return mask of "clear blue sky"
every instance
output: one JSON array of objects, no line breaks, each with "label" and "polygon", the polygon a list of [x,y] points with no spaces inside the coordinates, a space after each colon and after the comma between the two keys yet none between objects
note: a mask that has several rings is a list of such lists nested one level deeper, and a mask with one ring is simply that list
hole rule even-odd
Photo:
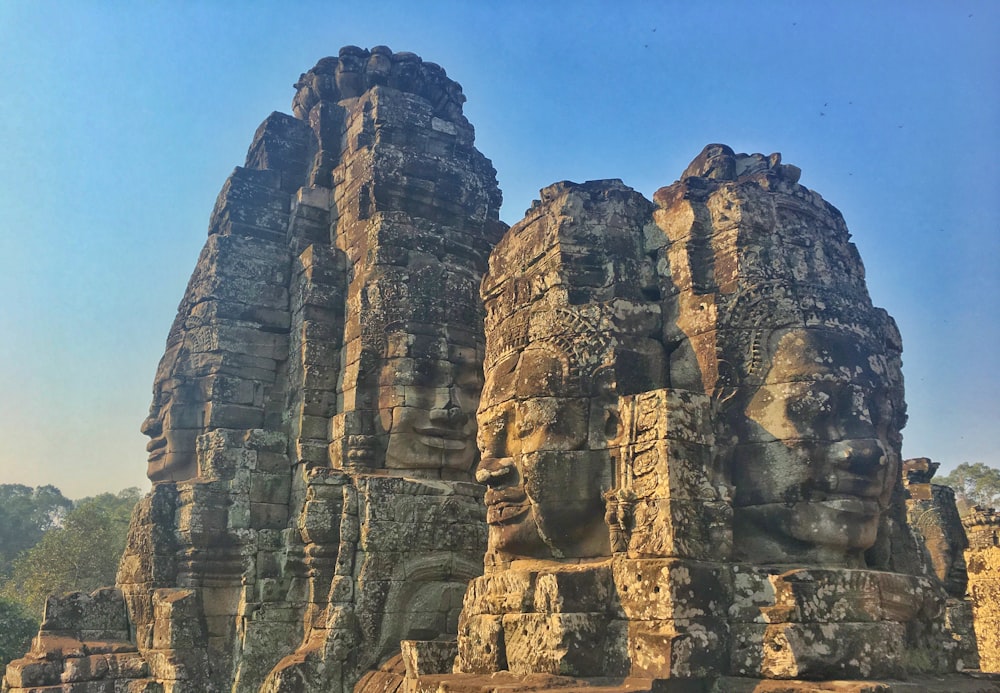
[{"label": "clear blue sky", "polygon": [[488,2],[60,2],[1,0],[0,16],[0,483],[54,484],[73,497],[145,483],[145,439],[139,432],[165,337],[204,238],[213,201],[230,170],[241,162],[256,126],[273,110],[289,112],[296,77],[344,44],[412,51],[443,66],[464,88],[479,147],[494,162],[505,197],[503,219],[518,221],[540,188],[561,179],[620,178],[646,195],[673,181],[707,142],[724,142],[744,152],[779,152],[803,170],[802,182],[842,210],[865,261],[873,300],[895,316],[902,332],[910,422],[905,430],[904,455],[933,457],[947,469],[966,460],[999,466],[1000,327],[1000,3],[991,1],[805,2],[736,1]]}]

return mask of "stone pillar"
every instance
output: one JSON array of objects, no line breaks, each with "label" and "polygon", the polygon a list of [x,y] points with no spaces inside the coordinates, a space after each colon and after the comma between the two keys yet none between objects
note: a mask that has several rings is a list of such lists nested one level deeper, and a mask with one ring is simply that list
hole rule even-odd
[{"label": "stone pillar", "polygon": [[933,574],[940,580],[948,596],[945,608],[946,629],[954,641],[955,659],[959,669],[979,669],[978,650],[974,628],[972,601],[967,597],[968,577],[965,555],[969,545],[956,502],[954,490],[947,486],[931,483],[939,465],[927,458],[916,458],[903,461],[903,483],[908,495],[906,502],[908,524],[920,538]]},{"label": "stone pillar", "polygon": [[972,604],[973,620],[979,653],[980,669],[987,672],[1000,672],[1000,513],[992,509],[976,507],[962,520],[970,542],[965,557],[968,567],[968,593]]}]

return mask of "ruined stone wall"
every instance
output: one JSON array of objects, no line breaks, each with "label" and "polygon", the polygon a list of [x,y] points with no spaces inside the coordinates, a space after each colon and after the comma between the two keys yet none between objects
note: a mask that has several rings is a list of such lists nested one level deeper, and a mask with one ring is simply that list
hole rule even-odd
[{"label": "ruined stone wall", "polygon": [[903,482],[908,497],[906,501],[908,523],[926,554],[926,560],[948,595],[945,608],[945,620],[956,644],[956,656],[965,669],[980,669],[978,642],[973,624],[974,616],[973,601],[968,590],[969,581],[965,556],[969,544],[957,506],[954,490],[946,486],[930,483],[939,465],[927,458],[914,458],[903,462]]},{"label": "ruined stone wall", "polygon": [[1000,671],[1000,596],[1000,514],[996,510],[977,507],[963,519],[969,542],[965,557],[968,567],[968,594],[972,604],[973,619],[980,661],[980,667],[983,671],[996,672]]}]

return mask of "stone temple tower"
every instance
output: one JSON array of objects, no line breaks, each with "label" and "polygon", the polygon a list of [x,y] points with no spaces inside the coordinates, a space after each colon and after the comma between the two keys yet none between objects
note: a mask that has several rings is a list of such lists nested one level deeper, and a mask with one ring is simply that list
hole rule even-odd
[{"label": "stone temple tower", "polygon": [[[578,690],[716,693],[787,691],[982,693],[1000,691],[1000,680],[958,673],[975,662],[974,639],[996,638],[998,518],[984,509],[968,520],[967,579],[951,538],[913,520],[919,513],[947,525],[929,461],[900,460],[905,411],[900,336],[889,314],[871,303],[860,257],[839,211],[799,182],[801,172],[776,155],[739,154],[723,144],[708,145],[676,181],[647,198],[616,179],[553,183],[510,230],[500,220],[496,171],[475,148],[461,89],[440,67],[409,53],[347,47],[299,77],[291,115],[269,115],[218,197],[203,250],[168,335],[147,420],[149,495],[137,506],[115,588],[51,597],[32,651],[6,668],[3,693],[279,693]],[[983,668],[998,666],[991,649],[980,649]],[[950,549],[934,558],[922,548],[937,543]]]},{"label": "stone temple tower", "polygon": [[[89,657],[114,652],[120,666],[93,679],[131,681],[129,690],[259,690],[269,675],[276,690],[299,684],[330,690],[350,689],[359,675],[397,653],[400,639],[454,635],[466,582],[481,572],[486,530],[478,487],[471,483],[477,456],[475,428],[484,344],[479,286],[490,250],[506,228],[497,220],[501,197],[491,163],[473,147],[474,130],[462,113],[463,91],[440,67],[409,53],[347,47],[299,77],[291,116],[275,112],[258,127],[244,165],[235,169],[218,196],[206,242],[170,330],[143,432],[150,436],[148,474],[155,486],[135,514],[116,589],[52,603],[33,655],[7,677],[13,690],[59,683],[78,662],[56,639],[115,641],[115,647],[79,646]],[[127,622],[115,604],[122,594],[127,605]],[[107,612],[119,614],[114,624],[100,621]]]}]

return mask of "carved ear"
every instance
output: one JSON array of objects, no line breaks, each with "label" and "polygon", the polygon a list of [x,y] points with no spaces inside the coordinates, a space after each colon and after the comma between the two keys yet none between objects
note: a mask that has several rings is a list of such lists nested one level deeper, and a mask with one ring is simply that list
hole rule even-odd
[{"label": "carved ear", "polygon": [[723,410],[727,408],[737,393],[739,380],[737,370],[732,364],[727,361],[719,359],[718,364],[718,373],[715,386],[712,396],[715,406],[719,410]]},{"label": "carved ear", "polygon": [[590,388],[590,396],[603,399],[617,398],[617,380],[615,370],[612,365],[605,365],[598,368],[591,377]]},{"label": "carved ear", "polygon": [[606,442],[616,439],[619,434],[620,415],[619,410],[619,398],[617,394],[617,380],[614,367],[607,365],[599,368],[592,374],[589,390],[592,400],[591,408],[592,416],[598,413],[601,419],[593,422],[590,435],[594,436],[597,431],[592,427],[596,423],[600,428],[600,434]]}]

